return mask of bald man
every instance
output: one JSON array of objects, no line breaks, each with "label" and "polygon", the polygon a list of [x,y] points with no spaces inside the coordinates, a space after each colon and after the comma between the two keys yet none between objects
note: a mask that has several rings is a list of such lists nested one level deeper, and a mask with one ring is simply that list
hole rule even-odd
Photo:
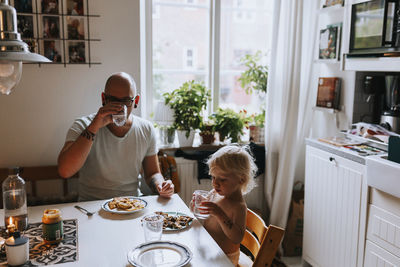
[{"label": "bald man", "polygon": [[[174,187],[170,180],[165,181],[160,172],[158,163],[155,130],[150,122],[132,114],[132,110],[137,107],[140,98],[136,93],[136,86],[134,80],[129,74],[121,72],[111,75],[107,80],[104,91],[101,96],[102,104],[97,113],[77,119],[68,131],[65,143],[58,157],[58,170],[60,175],[65,178],[71,177],[79,170],[79,200],[84,201],[111,198],[117,196],[138,195],[138,177],[142,167],[143,169],[146,183],[157,193],[164,197],[170,197],[174,191]],[[123,126],[118,126],[113,123],[112,115],[122,112],[124,104],[127,108],[127,120]]]}]

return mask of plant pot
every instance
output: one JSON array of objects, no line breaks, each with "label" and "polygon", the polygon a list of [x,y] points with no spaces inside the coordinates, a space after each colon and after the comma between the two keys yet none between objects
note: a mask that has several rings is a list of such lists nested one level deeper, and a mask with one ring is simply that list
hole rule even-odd
[{"label": "plant pot", "polygon": [[263,127],[258,126],[254,125],[250,125],[252,126],[249,126],[250,130],[250,141],[252,141],[255,143],[264,143],[265,141],[265,128]]},{"label": "plant pot", "polygon": [[212,134],[210,133],[205,133],[201,132],[200,135],[202,140],[202,144],[211,144],[215,141],[215,137],[213,132]]},{"label": "plant pot", "polygon": [[162,144],[166,145],[170,145],[174,143],[175,139],[175,130],[164,129],[160,129],[160,139]]},{"label": "plant pot", "polygon": [[180,147],[192,147],[193,145],[193,143],[195,131],[191,130],[188,139],[186,136],[186,131],[177,130],[178,138]]}]

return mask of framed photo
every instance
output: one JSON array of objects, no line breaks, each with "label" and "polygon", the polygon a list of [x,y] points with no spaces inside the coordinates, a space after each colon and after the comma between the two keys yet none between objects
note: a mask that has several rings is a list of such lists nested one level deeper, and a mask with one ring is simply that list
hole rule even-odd
[{"label": "framed photo", "polygon": [[66,17],[67,31],[67,39],[74,40],[84,40],[85,36],[85,22],[84,18],[72,16],[68,16]]},{"label": "framed photo", "polygon": [[68,44],[68,62],[71,63],[85,63],[86,61],[86,55],[85,42],[81,41],[69,41]]},{"label": "framed photo", "polygon": [[34,36],[34,23],[33,16],[29,15],[17,15],[17,28],[19,33],[21,34],[21,38],[24,39],[29,38],[33,38]]},{"label": "framed photo", "polygon": [[316,106],[319,107],[332,108],[338,110],[339,110],[340,104],[341,79],[342,78],[336,77],[320,77],[318,81],[318,86],[317,99]]},{"label": "framed photo", "polygon": [[17,13],[32,13],[33,11],[32,4],[32,0],[14,0],[14,8],[16,9]]},{"label": "framed photo", "polygon": [[43,16],[43,28],[42,26],[43,32],[43,38],[50,38],[59,39],[60,37],[60,21],[58,16]]},{"label": "framed photo", "polygon": [[67,0],[67,4],[66,2],[67,8],[67,14],[70,15],[76,15],[80,16],[84,15],[84,7],[83,0]]},{"label": "framed photo", "polygon": [[38,50],[38,45],[36,40],[34,39],[24,39],[23,41],[27,44],[30,52],[35,53],[39,53]]},{"label": "framed photo", "polygon": [[59,1],[57,0],[41,0],[41,12],[45,14],[59,14]]},{"label": "framed photo", "polygon": [[43,41],[43,51],[44,56],[53,62],[62,62],[62,56],[61,41],[57,40],[52,40],[50,41]]},{"label": "framed photo", "polygon": [[320,32],[319,50],[319,54],[318,58],[320,59],[327,60],[337,60],[339,59],[340,49],[340,26],[338,25],[330,25],[325,29],[321,29]]}]

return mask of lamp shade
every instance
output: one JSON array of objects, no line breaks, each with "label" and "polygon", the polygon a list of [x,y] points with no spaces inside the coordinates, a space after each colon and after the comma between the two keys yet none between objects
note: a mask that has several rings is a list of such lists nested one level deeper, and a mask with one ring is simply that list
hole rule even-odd
[{"label": "lamp shade", "polygon": [[8,95],[11,91],[18,83],[22,74],[22,62],[52,62],[48,59],[41,55],[30,52],[27,44],[21,40],[20,34],[17,31],[16,9],[8,5],[8,0],[0,0],[0,92]]},{"label": "lamp shade", "polygon": [[162,125],[170,125],[174,123],[174,111],[167,105],[166,105],[164,101],[158,101],[156,105],[156,109],[154,117],[154,121],[159,124]]}]

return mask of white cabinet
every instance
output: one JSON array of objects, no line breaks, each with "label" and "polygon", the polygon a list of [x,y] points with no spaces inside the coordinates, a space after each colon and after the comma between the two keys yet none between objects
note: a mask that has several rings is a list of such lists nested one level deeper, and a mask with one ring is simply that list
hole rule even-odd
[{"label": "white cabinet", "polygon": [[364,262],[366,267],[376,267],[380,266],[389,267],[400,267],[400,199],[376,189],[371,188],[370,193],[370,203],[368,206],[368,218],[367,237]]},{"label": "white cabinet", "polygon": [[367,188],[365,178],[365,165],[350,160],[308,145],[306,151],[305,192],[303,259],[314,266],[329,267],[345,266],[353,267],[357,266],[361,267],[363,263],[367,198]]}]

